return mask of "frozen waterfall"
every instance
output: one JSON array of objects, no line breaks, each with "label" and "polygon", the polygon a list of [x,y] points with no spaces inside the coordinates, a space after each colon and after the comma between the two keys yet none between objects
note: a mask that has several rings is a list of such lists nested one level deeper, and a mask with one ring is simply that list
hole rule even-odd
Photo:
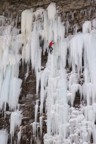
[{"label": "frozen waterfall", "polygon": [[[27,67],[27,73],[25,77],[29,76],[28,75],[30,64],[32,68],[32,72],[34,72],[36,77],[36,94],[39,95],[35,105],[34,120],[30,125],[32,128],[33,137],[39,142],[39,138],[43,137],[44,144],[89,144],[91,143],[96,144],[96,65],[95,67],[96,59],[96,19],[90,21],[86,21],[82,26],[83,31],[69,36],[65,38],[65,34],[66,28],[62,22],[57,12],[55,3],[51,3],[47,9],[40,8],[35,11],[32,9],[28,9],[22,12],[21,17],[21,34],[17,33],[20,31],[16,28],[13,28],[12,25],[2,26],[0,28],[2,30],[0,34],[0,110],[4,112],[5,117],[8,105],[9,108],[10,118],[10,135],[11,139],[10,144],[12,144],[15,133],[16,128],[19,128],[17,136],[17,144],[19,144],[22,136],[22,127],[21,125],[23,117],[22,112],[20,109],[20,106],[18,102],[21,90],[22,84],[22,80],[19,76],[19,67],[22,60],[23,67],[26,63]],[[7,129],[2,129],[0,132],[0,139],[2,144],[7,144],[9,135]],[[42,59],[46,52],[48,56],[46,64],[43,68],[42,64]],[[53,50],[51,54],[48,47],[50,40],[54,40]],[[43,130],[44,123],[46,123],[46,134]],[[29,143],[32,144],[32,141]]]}]

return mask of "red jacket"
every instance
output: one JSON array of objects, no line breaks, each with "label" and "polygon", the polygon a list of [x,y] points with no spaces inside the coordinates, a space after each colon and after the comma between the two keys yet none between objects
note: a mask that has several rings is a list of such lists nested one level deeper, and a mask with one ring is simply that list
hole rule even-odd
[{"label": "red jacket", "polygon": [[52,40],[49,44],[49,47],[52,47],[54,43]]}]

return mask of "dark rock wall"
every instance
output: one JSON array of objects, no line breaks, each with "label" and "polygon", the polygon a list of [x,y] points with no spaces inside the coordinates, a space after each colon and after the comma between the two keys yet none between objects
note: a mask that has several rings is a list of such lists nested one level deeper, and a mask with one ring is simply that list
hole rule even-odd
[{"label": "dark rock wall", "polygon": [[58,4],[63,3],[70,8],[70,6],[71,4],[71,7],[78,6],[76,5],[80,6],[84,5],[83,6],[94,2],[96,0],[1,0],[0,3],[4,3],[7,2],[11,4],[18,4],[16,3],[23,4],[21,3],[29,5],[31,4],[33,6],[40,5],[38,6],[48,4],[51,2],[56,2]]},{"label": "dark rock wall", "polygon": [[11,17],[11,21],[14,20],[15,22],[16,18],[18,22],[17,25],[19,27],[20,27],[21,13],[24,10],[28,8],[34,7],[34,10],[39,7],[42,7],[46,9],[49,3],[52,2],[56,2],[58,13],[61,17],[61,18],[64,23],[66,27],[66,35],[70,33],[72,33],[71,34],[75,32],[74,30],[77,26],[77,30],[80,30],[81,28],[82,23],[86,20],[90,20],[96,17],[96,1],[94,0],[1,0],[0,3],[0,12],[1,16],[2,14],[10,19]]}]

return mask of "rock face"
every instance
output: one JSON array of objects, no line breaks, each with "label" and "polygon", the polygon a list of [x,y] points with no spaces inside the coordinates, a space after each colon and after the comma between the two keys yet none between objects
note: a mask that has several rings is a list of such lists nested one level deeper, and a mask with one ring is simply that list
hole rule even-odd
[{"label": "rock face", "polygon": [[[78,31],[80,31],[82,23],[86,20],[89,20],[95,17],[96,16],[95,11],[96,13],[96,1],[94,0],[26,0],[4,0],[0,1],[0,14],[5,16],[9,18],[10,21],[14,20],[14,24],[20,27],[21,19],[21,12],[26,9],[31,8],[33,7],[35,11],[38,7],[41,7],[46,8],[50,2],[56,2],[58,13],[61,17],[66,27],[66,34],[72,33],[76,32],[74,30],[74,28],[77,28]],[[18,24],[17,22],[18,20]]]},{"label": "rock face", "polygon": [[72,7],[77,6],[87,5],[94,2],[94,0],[90,1],[91,0],[84,0],[78,1],[80,0],[73,0],[75,1],[71,0],[26,0],[28,1],[24,0],[1,0],[0,2],[3,3],[5,2],[9,2],[11,4],[16,4],[17,3],[21,4],[21,3],[29,5],[31,4],[32,6],[36,6],[36,5],[40,6],[41,3],[41,5],[48,4],[51,2],[56,2],[57,4],[64,3],[67,7],[68,5],[70,9],[70,3]]}]

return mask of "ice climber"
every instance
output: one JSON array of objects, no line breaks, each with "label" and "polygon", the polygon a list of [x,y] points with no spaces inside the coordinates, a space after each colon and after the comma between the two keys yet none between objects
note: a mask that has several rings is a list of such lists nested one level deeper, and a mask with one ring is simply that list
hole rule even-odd
[{"label": "ice climber", "polygon": [[53,39],[49,44],[49,50],[51,54],[53,50],[53,43],[54,45]]}]

